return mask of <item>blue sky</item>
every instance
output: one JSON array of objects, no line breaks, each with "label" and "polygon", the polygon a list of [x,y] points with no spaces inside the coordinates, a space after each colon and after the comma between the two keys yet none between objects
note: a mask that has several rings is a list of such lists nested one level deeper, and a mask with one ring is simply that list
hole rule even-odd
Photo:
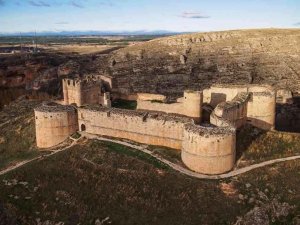
[{"label": "blue sky", "polygon": [[300,0],[0,0],[0,32],[4,33],[11,32],[44,31],[105,30],[121,31],[150,30],[189,31],[206,31],[251,28],[300,28]]}]

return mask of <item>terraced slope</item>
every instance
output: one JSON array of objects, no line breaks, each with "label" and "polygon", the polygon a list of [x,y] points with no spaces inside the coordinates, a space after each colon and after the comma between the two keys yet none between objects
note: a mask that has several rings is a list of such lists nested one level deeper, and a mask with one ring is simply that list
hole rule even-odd
[{"label": "terraced slope", "polygon": [[100,70],[109,74],[116,78],[116,82],[117,90],[125,94],[139,92],[150,92],[176,95],[180,93],[185,89],[190,88],[195,89],[207,87],[214,83],[265,83],[273,85],[279,88],[287,88],[293,91],[300,91],[300,29],[292,29],[288,30],[278,29],[264,29],[262,30],[242,30],[181,35],[157,39],[137,45],[124,48],[110,54],[106,60],[102,59],[98,61]]}]

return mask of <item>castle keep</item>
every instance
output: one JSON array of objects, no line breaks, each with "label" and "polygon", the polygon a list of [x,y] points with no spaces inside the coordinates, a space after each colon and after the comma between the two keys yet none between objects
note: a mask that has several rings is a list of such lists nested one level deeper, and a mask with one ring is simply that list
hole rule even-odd
[{"label": "castle keep", "polygon": [[63,79],[63,91],[64,99],[63,103],[66,105],[75,104],[80,107],[81,106],[85,104],[98,104],[109,107],[111,106],[110,93],[106,91],[101,79],[99,76],[91,76],[84,79]]},{"label": "castle keep", "polygon": [[[35,109],[37,146],[43,148],[51,147],[60,143],[77,130],[94,134],[127,139],[146,144],[164,146],[180,150],[182,159],[186,166],[196,172],[207,174],[220,174],[231,170],[235,165],[236,130],[248,123],[265,130],[274,129],[275,115],[276,93],[270,86],[240,85],[216,85],[202,91],[185,91],[183,97],[172,103],[166,101],[166,96],[154,94],[141,93],[137,95],[137,110],[116,109],[110,107],[110,94],[102,90],[101,80],[76,80],[64,79],[64,105],[52,103],[44,104]],[[201,124],[203,104],[209,104],[213,109],[210,115],[210,124]],[[77,107],[68,104],[76,103]]]}]

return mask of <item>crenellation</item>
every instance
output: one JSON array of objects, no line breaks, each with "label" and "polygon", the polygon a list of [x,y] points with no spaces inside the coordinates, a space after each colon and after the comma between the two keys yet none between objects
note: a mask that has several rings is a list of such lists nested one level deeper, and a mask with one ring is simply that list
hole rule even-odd
[{"label": "crenellation", "polygon": [[202,109],[203,93],[200,91],[196,91],[186,90],[183,97],[178,99],[173,103],[167,102],[166,96],[154,94],[150,94],[140,93],[138,94],[137,105],[137,110],[143,110],[158,111],[165,112],[170,114],[174,114],[183,115],[192,118],[199,123],[202,117]]},{"label": "crenellation", "polygon": [[110,107],[111,105],[110,95],[109,92],[106,92],[106,89],[102,82],[101,76],[90,75],[83,78],[76,78],[72,79],[68,78],[63,79],[63,84],[64,104],[67,105],[75,103],[77,106],[81,106],[85,104],[99,104]]},{"label": "crenellation", "polygon": [[230,126],[226,127],[208,126],[206,126],[196,125],[192,123],[189,123],[185,125],[185,130],[192,133],[203,136],[207,136],[212,135],[214,136],[228,134],[235,134],[236,131],[237,130]]},{"label": "crenellation", "polygon": [[54,112],[61,113],[59,112],[66,111],[72,111],[76,110],[76,108],[70,105],[62,105],[52,102],[43,102],[41,105],[35,108],[35,111],[43,112],[47,115],[48,114],[52,114]]},{"label": "crenellation", "polygon": [[39,106],[34,110],[35,116],[36,130],[36,134],[37,146],[40,148],[45,148],[52,147],[59,144],[64,141],[67,137],[77,131],[78,127],[77,110],[75,107],[67,105],[62,105],[51,102],[45,102]]},{"label": "crenellation", "polygon": [[[183,163],[193,171],[206,174],[221,174],[233,169],[235,162],[236,130],[248,123],[264,129],[271,129],[274,125],[276,94],[270,86],[244,85],[215,85],[203,91],[186,90],[181,98],[178,98],[176,102],[171,103],[166,96],[154,94],[137,94],[138,110],[132,110],[107,107],[102,104],[104,100],[110,101],[110,92],[101,92],[101,77],[96,78],[92,76],[85,79],[63,80],[65,106],[52,103],[45,103],[35,109],[36,119],[37,145],[42,148],[53,146],[63,141],[71,134],[78,130],[94,134],[119,138],[127,139],[146,144],[164,146],[180,150]],[[210,115],[210,124],[201,123],[203,102],[210,106],[213,110]],[[77,106],[71,106],[69,102],[76,103]],[[101,94],[101,103],[97,94]]]}]

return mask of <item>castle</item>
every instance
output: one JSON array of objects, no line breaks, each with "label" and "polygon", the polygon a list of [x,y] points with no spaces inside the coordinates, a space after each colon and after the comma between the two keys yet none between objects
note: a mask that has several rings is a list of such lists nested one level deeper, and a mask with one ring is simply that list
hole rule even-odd
[{"label": "castle", "polygon": [[[180,150],[182,160],[187,167],[194,171],[205,174],[221,174],[231,170],[235,165],[236,145],[236,130],[248,123],[265,130],[273,129],[275,125],[276,92],[272,87],[265,85],[216,85],[202,91],[185,91],[183,97],[178,99],[174,102],[167,102],[166,96],[155,94],[137,93],[137,110],[130,110],[111,108],[110,93],[106,92],[101,78],[95,79],[76,80],[63,79],[64,100],[60,103],[44,103],[35,109],[36,133],[37,145],[40,149],[54,146],[64,141],[70,135],[79,130],[93,134],[127,139],[146,144],[164,146]],[[204,105],[209,105],[213,109],[210,115],[210,123],[202,123]]]},{"label": "castle", "polygon": [[79,78],[75,79],[63,79],[63,104],[68,105],[75,104],[79,107],[85,104],[97,104],[109,107],[111,107],[110,93],[106,91],[102,81],[101,76],[88,76],[84,79]]}]

